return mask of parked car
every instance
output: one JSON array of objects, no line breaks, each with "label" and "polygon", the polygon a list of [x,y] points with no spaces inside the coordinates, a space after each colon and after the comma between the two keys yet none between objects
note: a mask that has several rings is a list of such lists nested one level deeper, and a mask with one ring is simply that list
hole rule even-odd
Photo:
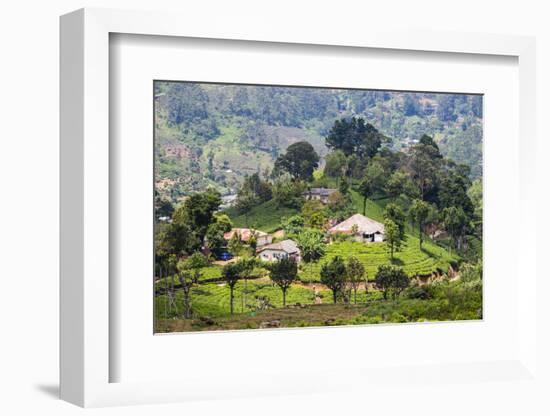
[{"label": "parked car", "polygon": [[215,252],[215,256],[218,260],[227,261],[233,259],[234,256],[230,253],[227,251],[221,251],[216,253]]}]

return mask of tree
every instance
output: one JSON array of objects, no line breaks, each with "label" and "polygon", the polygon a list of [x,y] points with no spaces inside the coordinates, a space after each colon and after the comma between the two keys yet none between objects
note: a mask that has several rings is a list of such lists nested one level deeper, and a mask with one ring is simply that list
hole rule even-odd
[{"label": "tree", "polygon": [[325,139],[326,146],[332,150],[341,150],[347,156],[355,155],[362,160],[370,158],[374,156],[386,138],[372,125],[368,123],[362,118],[354,118],[348,119],[336,120]]},{"label": "tree", "polygon": [[422,247],[423,237],[423,233],[424,227],[428,218],[430,214],[430,208],[429,204],[419,199],[415,199],[411,205],[409,209],[409,216],[413,224],[418,226],[419,238],[419,244],[420,250]]},{"label": "tree", "polygon": [[222,276],[226,282],[230,289],[230,314],[233,315],[234,311],[234,289],[240,277],[241,269],[241,265],[237,263],[229,263],[224,266],[222,270]]},{"label": "tree", "polygon": [[302,260],[307,264],[312,264],[318,261],[325,253],[325,245],[323,241],[323,233],[316,229],[305,229],[296,236],[297,245],[300,250]]},{"label": "tree", "polygon": [[439,172],[442,156],[438,146],[432,138],[424,134],[417,145],[411,146],[410,157],[410,161],[409,166],[411,170],[411,175],[417,186],[422,200],[432,199],[436,197],[437,185],[437,176]]},{"label": "tree", "polygon": [[239,212],[246,213],[255,206],[272,198],[272,191],[271,186],[268,182],[261,179],[258,173],[255,173],[249,176],[246,176],[242,185],[238,192],[235,206]]},{"label": "tree", "polygon": [[385,185],[385,191],[388,196],[393,199],[405,192],[407,181],[409,179],[409,175],[405,172],[401,170],[396,170],[398,171],[393,172],[387,181]]},{"label": "tree", "polygon": [[228,244],[228,248],[230,252],[231,253],[235,256],[238,257],[242,255],[245,249],[245,245],[241,238],[241,237],[240,233],[236,232],[235,232],[230,239]]},{"label": "tree", "polygon": [[303,204],[302,209],[302,216],[306,225],[312,228],[316,228],[321,229],[324,225],[326,221],[326,217],[324,214],[324,207],[322,203],[318,200],[308,200]]},{"label": "tree", "polygon": [[455,121],[457,117],[455,114],[455,95],[451,94],[441,94],[437,96],[437,107],[436,114],[439,120],[444,122],[451,121]]},{"label": "tree", "polygon": [[304,182],[293,180],[289,173],[278,176],[274,181],[273,186],[273,200],[278,204],[276,205],[292,208],[299,208],[303,202],[303,198],[302,194],[306,188]]},{"label": "tree", "polygon": [[351,287],[353,291],[354,295],[354,303],[357,304],[357,299],[356,295],[358,287],[363,280],[365,275],[365,269],[362,263],[354,256],[350,256],[347,263],[346,267],[347,277],[347,281]]},{"label": "tree", "polygon": [[402,210],[398,205],[394,203],[389,203],[391,204],[386,205],[383,216],[385,220],[390,220],[394,222],[398,226],[399,230],[400,239],[404,241],[405,235],[405,223],[406,217]]},{"label": "tree", "polygon": [[[183,292],[184,310],[184,319],[190,319],[192,315],[190,295],[191,288],[198,283],[201,275],[199,267],[203,267],[199,259],[191,257],[190,259],[183,261],[179,261],[177,266],[178,270],[178,279]],[[197,256],[202,256],[199,252]]]},{"label": "tree", "polygon": [[313,173],[319,164],[319,157],[310,143],[305,141],[301,141],[292,144],[288,147],[285,154],[279,156],[275,162],[274,169],[277,172],[288,172],[294,180],[311,181],[313,178]]},{"label": "tree", "polygon": [[372,194],[373,193],[383,193],[387,180],[387,176],[386,170],[380,160],[377,159],[370,162],[365,171],[365,177],[370,184]]},{"label": "tree", "polygon": [[444,224],[447,231],[451,236],[455,246],[457,249],[461,249],[462,245],[462,241],[467,231],[469,223],[468,218],[461,207],[449,207],[443,209],[442,215]]},{"label": "tree", "polygon": [[407,116],[411,116],[415,115],[419,113],[420,105],[417,99],[416,100],[416,96],[411,93],[405,93],[403,99],[403,110],[405,115]]},{"label": "tree", "polygon": [[346,267],[344,262],[340,256],[336,256],[329,262],[322,265],[320,273],[320,278],[321,282],[325,285],[332,291],[333,295],[333,302],[336,303],[338,293],[342,291],[346,281]]},{"label": "tree", "polygon": [[405,289],[409,286],[410,280],[402,268],[390,265],[380,265],[375,277],[375,282],[378,288],[383,291],[383,296],[386,301],[390,293],[394,300]]},{"label": "tree", "polygon": [[182,206],[175,211],[173,218],[173,223],[182,226],[188,226],[196,236],[200,242],[199,247],[203,241],[207,231],[208,227],[213,220],[214,213],[217,211],[222,201],[219,192],[213,189],[209,189],[203,192],[196,193],[188,197]]},{"label": "tree", "polygon": [[235,263],[239,270],[239,275],[244,281],[244,289],[242,292],[242,312],[246,304],[246,297],[248,293],[248,282],[257,263],[255,257],[246,257],[240,259]]},{"label": "tree", "polygon": [[303,230],[305,223],[304,218],[300,215],[295,215],[288,218],[283,218],[281,222],[281,226],[284,232],[285,237],[292,238],[296,236]]},{"label": "tree", "polygon": [[220,249],[225,246],[226,242],[224,235],[227,232],[231,231],[232,227],[232,222],[226,214],[214,214],[214,220],[208,227],[206,234],[206,238],[208,245],[208,249],[215,251]]},{"label": "tree", "polygon": [[476,179],[472,184],[467,193],[469,198],[472,202],[474,209],[473,221],[477,235],[481,237],[482,230],[483,210],[483,198],[482,179]]},{"label": "tree", "polygon": [[370,179],[366,176],[365,176],[360,183],[358,189],[358,191],[363,198],[363,215],[366,215],[367,200],[372,194],[372,187]]},{"label": "tree", "polygon": [[324,174],[329,177],[337,178],[339,179],[347,175],[348,165],[347,157],[342,150],[336,150],[331,152],[325,157],[325,161]]},{"label": "tree", "polygon": [[286,294],[288,289],[291,285],[297,278],[298,269],[296,261],[290,257],[284,257],[279,260],[275,262],[268,265],[267,267],[270,272],[270,277],[273,282],[282,290],[283,300],[283,307],[286,306]]},{"label": "tree", "polygon": [[391,220],[387,219],[384,223],[384,236],[386,244],[390,251],[390,259],[393,260],[394,258],[394,252],[399,250],[401,245],[401,241],[402,241],[400,232],[397,224]]}]

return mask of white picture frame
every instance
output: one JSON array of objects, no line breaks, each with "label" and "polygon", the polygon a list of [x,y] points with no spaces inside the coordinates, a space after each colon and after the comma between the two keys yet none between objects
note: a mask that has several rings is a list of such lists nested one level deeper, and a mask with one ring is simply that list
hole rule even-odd
[{"label": "white picture frame", "polygon": [[[119,358],[110,348],[110,314],[111,302],[109,277],[112,265],[109,250],[110,202],[110,172],[113,168],[109,155],[109,35],[115,33],[193,38],[220,39],[258,42],[397,50],[426,51],[445,54],[502,55],[518,58],[519,71],[519,116],[520,211],[521,221],[525,241],[535,241],[537,225],[531,199],[536,156],[535,151],[535,42],[533,38],[501,35],[404,31],[390,27],[385,30],[351,28],[332,32],[313,23],[306,31],[267,24],[257,26],[244,20],[236,33],[234,22],[205,25],[201,19],[174,14],[96,9],[83,9],[61,17],[61,340],[61,398],[83,407],[162,402],[227,397],[336,391],[374,385],[373,380],[390,382],[392,378],[406,376],[408,370],[372,370],[355,384],[341,382],[349,376],[345,368],[331,372],[331,382],[320,382],[313,374],[307,387],[299,377],[292,380],[276,375],[266,384],[246,380],[224,389],[222,383],[213,382],[209,391],[204,390],[204,382],[195,380],[144,382],[111,382],[110,365]],[[479,383],[488,374],[497,379],[499,374],[506,380],[537,380],[536,349],[536,284],[537,276],[535,252],[525,244],[518,244],[518,265],[524,273],[524,284],[517,291],[517,319],[520,323],[517,353],[508,360],[474,362],[458,366],[450,361],[436,365],[420,365],[413,371],[420,382],[429,382],[441,372],[464,381]]]}]

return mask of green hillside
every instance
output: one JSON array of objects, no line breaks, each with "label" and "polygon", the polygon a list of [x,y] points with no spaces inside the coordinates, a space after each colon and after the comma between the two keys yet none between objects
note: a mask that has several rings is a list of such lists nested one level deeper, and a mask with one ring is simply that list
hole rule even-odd
[{"label": "green hillside", "polygon": [[438,143],[444,156],[471,167],[472,178],[481,176],[482,126],[481,97],[472,95],[345,90],[209,84],[168,82],[155,82],[155,161],[157,192],[174,203],[193,192],[213,186],[224,195],[235,194],[246,174],[270,172],[276,158],[292,143],[306,141],[312,144],[322,160],[327,153],[324,138],[336,118],[359,116],[376,126],[381,132],[393,140],[391,145],[394,150],[401,150],[423,134],[431,135]]}]

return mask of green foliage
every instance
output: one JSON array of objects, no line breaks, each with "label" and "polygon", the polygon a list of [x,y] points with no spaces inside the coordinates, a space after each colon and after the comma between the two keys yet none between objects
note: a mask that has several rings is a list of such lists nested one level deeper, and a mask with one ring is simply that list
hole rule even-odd
[{"label": "green foliage", "polygon": [[221,202],[220,194],[212,188],[205,191],[194,194],[187,198],[182,206],[175,211],[173,218],[173,224],[180,226],[188,226],[192,231],[200,242],[202,242],[206,234],[208,227],[213,222],[214,214],[218,209]]},{"label": "green foliage", "polygon": [[303,229],[305,225],[305,221],[302,215],[294,215],[287,218],[283,218],[281,221],[281,227],[284,232],[285,237],[292,238],[296,237]]},{"label": "green foliage", "polygon": [[342,151],[346,156],[355,155],[362,159],[374,156],[382,144],[385,138],[374,126],[368,123],[362,118],[353,117],[350,119],[345,119],[336,120],[325,140],[328,148]]},{"label": "green foliage", "polygon": [[322,229],[327,219],[324,213],[324,205],[318,200],[309,200],[304,202],[302,206],[302,216],[305,223],[308,227],[313,228]]},{"label": "green foliage", "polygon": [[468,218],[461,207],[458,208],[453,206],[444,209],[442,213],[444,223],[446,229],[452,237],[454,243],[454,247],[458,249],[462,249],[462,243],[468,228],[469,224]]},{"label": "green foliage", "polygon": [[401,233],[399,227],[395,222],[390,219],[386,219],[384,222],[384,234],[385,242],[390,252],[390,257],[393,261],[394,257],[394,252],[400,250],[402,239]]},{"label": "green foliage", "polygon": [[302,260],[307,263],[317,262],[325,253],[325,245],[323,241],[324,237],[323,233],[316,229],[308,229],[306,228],[299,233],[296,238],[297,245],[300,250]]},{"label": "green foliage", "polygon": [[405,236],[405,230],[406,218],[404,213],[398,205],[394,203],[389,203],[391,204],[387,204],[384,210],[384,220],[390,220],[398,226],[399,232],[399,236],[400,240],[404,240]]},{"label": "green foliage", "polygon": [[301,205],[303,201],[302,194],[306,188],[305,184],[302,182],[293,180],[290,175],[286,174],[287,175],[282,175],[276,178],[273,184],[273,200],[281,207],[293,208],[298,209]]},{"label": "green foliage", "polygon": [[409,216],[412,222],[418,226],[419,240],[419,247],[422,248],[423,234],[423,229],[428,219],[430,213],[430,209],[429,204],[419,199],[415,199],[411,205],[409,209]]},{"label": "green foliage", "polygon": [[[423,249],[420,251],[417,237],[407,234],[406,239],[402,244],[401,251],[394,253],[394,263],[401,265],[406,273],[411,277],[418,275],[424,276],[440,272],[446,272],[451,264],[456,265],[458,258],[442,248],[428,241],[423,244]],[[334,242],[327,246],[325,254],[321,259],[326,262],[337,256],[344,258],[355,257],[363,264],[369,279],[373,279],[379,266],[391,264],[387,251],[386,245],[381,243],[367,244],[351,241]],[[314,263],[300,271],[299,278],[305,282],[319,282],[320,265]]]},{"label": "green foliage", "polygon": [[357,257],[351,256],[348,259],[346,266],[346,281],[350,286],[354,293],[354,303],[357,304],[357,291],[359,284],[366,280],[365,268],[361,262]]},{"label": "green foliage", "polygon": [[296,280],[298,271],[297,263],[293,258],[287,257],[283,257],[277,261],[266,266],[270,272],[270,277],[273,282],[281,289],[283,296],[283,306],[287,305],[286,304],[286,293],[292,283]]},{"label": "green foliage", "polygon": [[347,175],[348,165],[348,161],[346,156],[342,150],[336,150],[331,152],[326,156],[325,161],[324,174],[329,177],[338,178],[344,177]]},{"label": "green foliage", "polygon": [[387,299],[390,294],[394,300],[396,299],[402,291],[408,287],[410,283],[410,279],[400,266],[399,267],[388,265],[383,265],[378,268],[376,275],[375,282],[378,288],[380,288],[383,292],[384,299]]},{"label": "green foliage", "polygon": [[336,303],[338,293],[341,292],[345,285],[346,279],[346,266],[344,262],[340,256],[334,257],[330,262],[322,264],[320,275],[320,281],[325,285],[332,291],[333,295],[333,302]]},{"label": "green foliage", "polygon": [[213,215],[213,221],[208,226],[206,234],[206,239],[208,242],[208,247],[212,250],[216,250],[222,248],[226,243],[224,236],[224,234],[232,229],[232,225],[231,221],[227,215],[218,213]]},{"label": "green foliage", "polygon": [[245,215],[239,215],[235,210],[231,209],[224,211],[230,216],[235,227],[247,227],[247,226],[267,232],[273,232],[281,228],[282,219],[291,217],[299,213],[298,209],[296,208],[281,206],[273,199],[269,201],[258,205]]},{"label": "green foliage", "polygon": [[288,173],[294,180],[309,181],[313,180],[313,173],[319,164],[319,156],[315,151],[312,145],[306,141],[301,141],[292,144],[288,147],[285,154],[278,157],[274,165],[274,171],[278,174],[284,172]]},{"label": "green foliage", "polygon": [[245,213],[249,211],[255,206],[271,199],[272,195],[271,185],[267,181],[263,181],[260,177],[258,173],[254,173],[253,175],[245,177],[243,184],[239,190],[235,205],[237,210],[242,213]]}]

